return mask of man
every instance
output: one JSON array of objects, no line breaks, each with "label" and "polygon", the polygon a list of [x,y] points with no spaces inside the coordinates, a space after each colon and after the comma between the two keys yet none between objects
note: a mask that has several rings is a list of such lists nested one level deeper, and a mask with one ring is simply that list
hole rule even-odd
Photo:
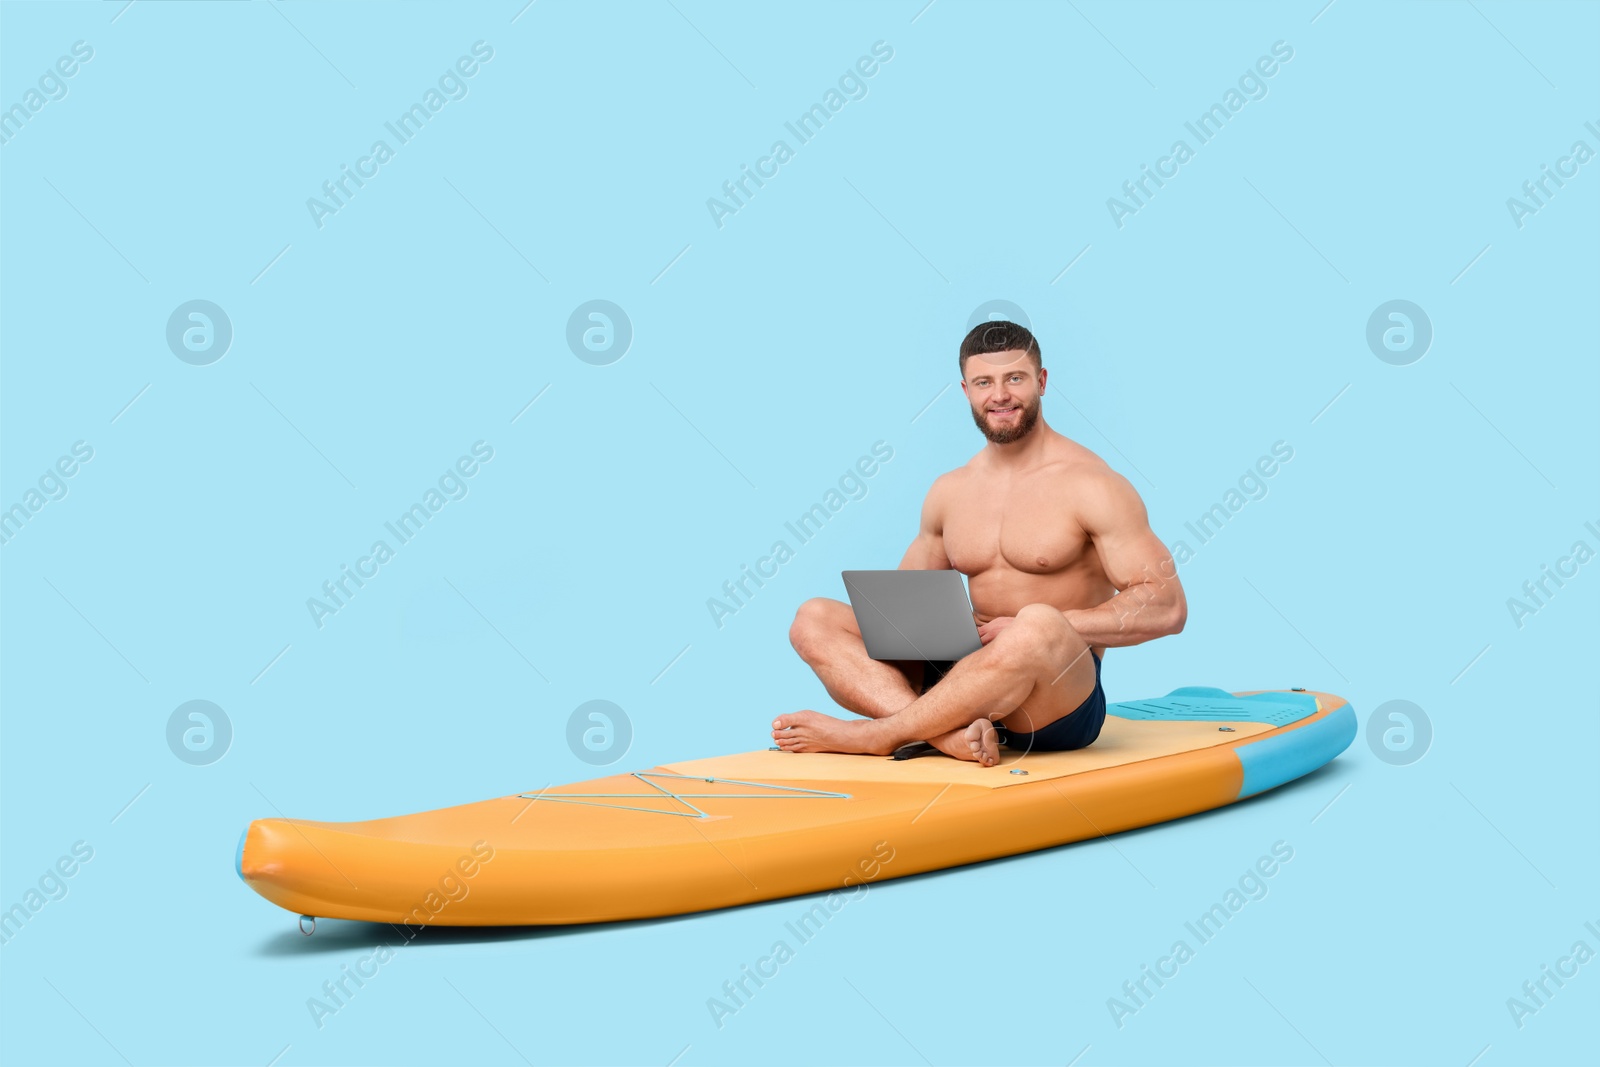
[{"label": "man", "polygon": [[1188,609],[1172,558],[1150,528],[1144,504],[1129,482],[1088,449],[1052,430],[1040,415],[1047,377],[1037,341],[1026,327],[996,320],[973,328],[959,346],[962,388],[987,445],[964,466],[937,478],[925,499],[919,531],[899,569],[955,569],[967,575],[982,647],[944,672],[934,664],[870,660],[849,605],[820,597],[802,604],[790,632],[792,644],[839,705],[867,719],[844,721],[808,709],[778,716],[772,735],[784,751],[888,754],[908,743],[925,739],[946,755],[994,767],[1001,744],[1023,751],[1075,749],[1095,741],[1106,711],[1099,667],[1106,647],[1134,645],[1183,630]]}]

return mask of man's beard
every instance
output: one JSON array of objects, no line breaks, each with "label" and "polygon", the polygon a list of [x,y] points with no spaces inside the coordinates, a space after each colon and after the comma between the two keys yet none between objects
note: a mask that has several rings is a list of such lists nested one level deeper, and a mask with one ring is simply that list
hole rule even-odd
[{"label": "man's beard", "polygon": [[1036,397],[1029,403],[1021,406],[1020,414],[1015,423],[996,429],[990,426],[987,421],[988,411],[972,410],[974,420],[979,429],[990,442],[1003,445],[1015,442],[1027,436],[1034,428],[1039,418],[1041,407],[1040,400]]}]

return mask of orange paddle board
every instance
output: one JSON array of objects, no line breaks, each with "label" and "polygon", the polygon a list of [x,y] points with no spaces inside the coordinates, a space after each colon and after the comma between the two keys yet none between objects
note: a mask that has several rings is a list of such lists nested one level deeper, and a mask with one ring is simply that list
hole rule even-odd
[{"label": "orange paddle board", "polygon": [[1191,686],[1158,699],[1111,704],[1099,739],[1087,749],[1050,753],[1003,752],[1000,766],[986,768],[941,756],[896,761],[873,756],[761,751],[681,762],[416,814],[346,824],[271,817],[251,822],[240,841],[235,866],[246,883],[264,898],[298,915],[417,925],[572,924],[670,915],[832,890],[1099,837],[1212,809],[1267,790],[1321,767],[1345,749],[1356,734],[1355,713],[1341,696],[1294,690],[1238,694]]}]

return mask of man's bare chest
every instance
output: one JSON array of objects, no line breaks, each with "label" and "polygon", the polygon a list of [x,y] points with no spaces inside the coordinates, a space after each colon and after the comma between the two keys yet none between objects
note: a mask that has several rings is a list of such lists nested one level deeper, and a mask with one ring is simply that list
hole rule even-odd
[{"label": "man's bare chest", "polygon": [[999,500],[978,493],[962,494],[946,514],[944,528],[945,553],[955,568],[971,575],[1002,565],[1028,573],[1049,574],[1062,571],[1083,560],[1091,547],[1089,538],[1074,515],[1069,503],[1058,494],[1035,496],[1016,490]]}]

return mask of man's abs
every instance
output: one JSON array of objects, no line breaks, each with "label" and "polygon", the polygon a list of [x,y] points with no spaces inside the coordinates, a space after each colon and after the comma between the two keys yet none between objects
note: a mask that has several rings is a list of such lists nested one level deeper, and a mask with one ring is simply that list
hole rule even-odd
[{"label": "man's abs", "polygon": [[998,617],[1014,617],[1024,605],[1042,602],[1063,611],[1095,608],[1113,597],[1117,591],[1096,566],[1070,568],[1056,574],[1046,575],[1027,574],[1006,568],[992,567],[976,573],[965,571],[975,614],[980,625]]}]

